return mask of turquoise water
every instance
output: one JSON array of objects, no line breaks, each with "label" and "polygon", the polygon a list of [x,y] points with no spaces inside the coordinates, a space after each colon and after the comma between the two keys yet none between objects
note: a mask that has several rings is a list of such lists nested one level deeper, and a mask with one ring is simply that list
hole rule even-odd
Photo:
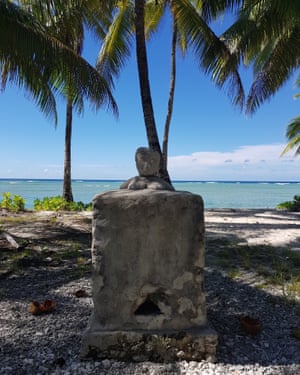
[{"label": "turquoise water", "polygon": [[[278,203],[290,200],[296,195],[300,195],[300,182],[217,182],[197,181],[193,182],[185,181],[174,182],[175,190],[189,191],[202,196],[206,208],[275,208]],[[11,192],[12,194],[21,195],[26,201],[26,208],[32,208],[34,199],[39,198],[54,196],[62,194],[62,180],[42,180],[0,179],[0,194],[4,192]],[[106,191],[119,189],[120,184],[124,181],[106,180],[73,180],[72,187],[74,200],[89,203],[96,194]]]}]

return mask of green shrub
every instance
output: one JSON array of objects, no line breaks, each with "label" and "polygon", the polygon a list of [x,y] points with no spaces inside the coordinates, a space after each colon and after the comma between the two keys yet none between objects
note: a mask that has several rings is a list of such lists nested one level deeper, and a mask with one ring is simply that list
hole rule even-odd
[{"label": "green shrub", "polygon": [[86,204],[80,201],[78,202],[69,202],[65,200],[62,196],[56,196],[54,197],[45,197],[41,200],[39,199],[35,199],[34,202],[34,210],[38,211],[42,210],[49,211],[78,211],[91,210],[92,208],[92,203]]},{"label": "green shrub", "polygon": [[293,201],[289,201],[278,204],[277,207],[279,209],[286,209],[290,211],[299,212],[300,210],[300,195],[295,195],[293,199]]},{"label": "green shrub", "polygon": [[3,198],[1,202],[0,203],[0,207],[7,210],[17,212],[26,210],[25,209],[25,199],[18,195],[13,195],[9,192],[3,192],[2,194]]}]

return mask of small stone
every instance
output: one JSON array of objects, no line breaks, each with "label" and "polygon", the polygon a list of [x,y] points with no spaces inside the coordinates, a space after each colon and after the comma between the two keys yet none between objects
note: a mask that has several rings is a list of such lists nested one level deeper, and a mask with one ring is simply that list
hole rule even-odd
[{"label": "small stone", "polygon": [[107,359],[104,359],[102,362],[103,367],[106,369],[110,368],[111,364],[111,361]]},{"label": "small stone", "polygon": [[35,362],[34,361],[32,358],[25,358],[24,360],[24,364],[31,365]]},{"label": "small stone", "polygon": [[185,354],[184,351],[180,350],[182,351],[178,351],[176,354],[176,356],[180,359],[184,358]]}]

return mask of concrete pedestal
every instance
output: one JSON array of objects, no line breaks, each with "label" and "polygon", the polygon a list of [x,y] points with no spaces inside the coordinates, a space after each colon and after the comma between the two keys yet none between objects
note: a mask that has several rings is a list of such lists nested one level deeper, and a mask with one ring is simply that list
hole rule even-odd
[{"label": "concrete pedestal", "polygon": [[81,357],[114,358],[124,360],[143,360],[170,361],[178,359],[195,360],[215,360],[217,337],[214,331],[209,328],[206,317],[204,286],[204,231],[203,202],[200,196],[185,192],[142,190],[132,191],[126,190],[108,192],[94,197],[94,208],[92,256],[93,264],[93,295],[94,309],[88,328],[82,340]]}]

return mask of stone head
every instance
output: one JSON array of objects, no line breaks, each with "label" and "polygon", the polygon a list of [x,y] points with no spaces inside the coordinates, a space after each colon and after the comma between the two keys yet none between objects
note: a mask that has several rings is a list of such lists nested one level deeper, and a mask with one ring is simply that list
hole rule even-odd
[{"label": "stone head", "polygon": [[136,165],[139,175],[139,176],[144,177],[157,176],[159,171],[160,157],[159,153],[158,152],[145,147],[141,147],[136,150],[135,158],[136,164]]}]

